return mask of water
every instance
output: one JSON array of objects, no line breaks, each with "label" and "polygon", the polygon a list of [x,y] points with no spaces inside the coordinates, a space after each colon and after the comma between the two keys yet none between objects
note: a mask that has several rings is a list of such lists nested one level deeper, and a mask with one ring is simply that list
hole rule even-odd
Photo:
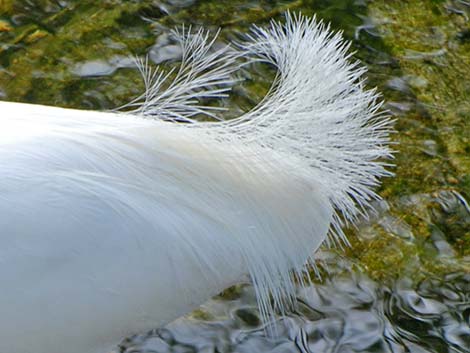
[{"label": "water", "polygon": [[307,288],[299,292],[300,303],[296,312],[276,321],[277,338],[268,338],[260,321],[254,301],[253,287],[246,285],[238,288],[238,295],[230,300],[221,298],[214,299],[204,305],[205,319],[192,316],[178,320],[164,328],[131,338],[123,344],[122,352],[271,352],[301,352],[468,352],[470,345],[470,274],[453,274],[440,278],[427,278],[416,285],[410,279],[401,279],[395,282],[392,287],[381,285],[364,275],[352,273],[350,276],[341,276]]},{"label": "water", "polygon": [[[240,38],[253,22],[263,26],[272,17],[280,19],[287,8],[323,18],[352,41],[355,57],[368,67],[368,85],[382,92],[388,109],[397,119],[395,178],[386,181],[379,192],[385,199],[376,205],[377,213],[348,232],[352,247],[344,250],[322,250],[317,257],[328,265],[320,282],[299,291],[299,306],[294,313],[276,319],[274,323],[278,336],[270,339],[260,319],[252,286],[244,284],[231,288],[193,313],[165,327],[126,339],[117,351],[128,353],[149,352],[419,352],[470,352],[470,123],[470,35],[470,5],[467,1],[419,0],[411,2],[350,0],[256,1],[227,0],[217,1],[170,0],[164,1],[83,1],[64,0],[20,1],[2,0],[0,4],[0,99],[88,109],[113,109],[139,95],[143,87],[133,60],[134,55],[148,55],[153,62],[168,66],[175,65],[181,54],[169,31],[182,23],[222,30],[219,42]],[[244,81],[233,89],[233,97],[221,103],[234,115],[251,108],[263,97],[273,76],[272,69],[259,65],[240,72]]]}]

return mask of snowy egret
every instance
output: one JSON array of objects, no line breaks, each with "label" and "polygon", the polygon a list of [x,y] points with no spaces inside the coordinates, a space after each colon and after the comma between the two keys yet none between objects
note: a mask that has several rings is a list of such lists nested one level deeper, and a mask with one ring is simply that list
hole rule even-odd
[{"label": "snowy egret", "polygon": [[[128,106],[136,108],[128,113],[85,111],[7,102],[1,102],[0,157],[0,286],[0,352],[25,353],[105,353],[126,335],[164,325],[249,274],[255,286],[262,315],[268,315],[274,307],[281,310],[294,302],[294,276],[300,277],[316,249],[326,240],[341,242],[343,222],[353,222],[377,196],[372,189],[387,172],[382,157],[390,157],[389,140],[390,120],[382,114],[376,92],[363,88],[364,69],[351,62],[347,43],[317,20],[288,14],[285,24],[274,22],[267,28],[254,28],[246,43],[211,51],[213,40],[204,32],[180,32],[183,51],[182,65],[172,78],[141,63],[147,89],[145,94]],[[279,74],[269,94],[255,109],[230,121],[196,122],[194,116],[201,113],[217,118],[216,108],[196,105],[200,98],[225,96],[240,56],[275,64]]]}]

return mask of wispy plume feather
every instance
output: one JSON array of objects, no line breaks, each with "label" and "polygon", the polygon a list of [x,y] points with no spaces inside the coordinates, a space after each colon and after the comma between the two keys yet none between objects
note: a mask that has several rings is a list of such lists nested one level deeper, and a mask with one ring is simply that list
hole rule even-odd
[{"label": "wispy plume feather", "polygon": [[187,122],[195,123],[194,116],[203,115],[216,120],[220,120],[216,112],[225,108],[204,105],[200,103],[210,99],[225,98],[233,85],[237,81],[232,74],[240,67],[237,58],[240,54],[227,45],[214,49],[214,44],[219,34],[211,35],[209,31],[202,29],[192,32],[190,27],[186,30],[183,26],[182,30],[175,30],[171,33],[180,43],[182,50],[182,56],[179,68],[166,71],[159,69],[152,69],[148,62],[148,58],[143,59],[137,58],[137,66],[143,78],[146,92],[121,108],[135,108],[134,113],[146,116],[170,121]]},{"label": "wispy plume feather", "polygon": [[[381,177],[390,176],[385,159],[392,158],[389,142],[392,121],[381,110],[380,97],[376,91],[365,89],[365,69],[352,59],[349,42],[345,41],[339,32],[333,32],[325,23],[304,16],[287,13],[285,23],[273,22],[266,28],[255,26],[245,42],[237,44],[238,53],[228,46],[214,52],[210,50],[216,37],[209,39],[207,32],[199,31],[193,35],[186,31],[180,32],[184,58],[175,80],[162,92],[162,88],[170,75],[149,69],[145,61],[141,66],[147,89],[146,93],[132,104],[141,104],[134,113],[153,118],[191,122],[180,129],[195,129],[205,137],[208,151],[226,146],[233,164],[245,165],[252,160],[268,169],[279,160],[285,167],[288,160],[289,170],[278,171],[284,177],[297,177],[326,196],[333,213],[329,231],[318,237],[310,248],[307,262],[314,263],[311,254],[324,241],[330,246],[348,242],[341,228],[358,220],[379,196],[374,191]],[[256,289],[262,316],[266,318],[276,310],[282,311],[295,304],[295,278],[303,279],[305,262],[298,263],[299,254],[285,250],[292,241],[287,231],[283,240],[260,237],[270,243],[263,248],[262,243],[255,246],[241,234],[239,244]],[[260,104],[242,116],[228,121],[198,122],[192,117],[202,113],[220,121],[212,107],[198,106],[199,99],[224,97],[233,83],[232,74],[239,66],[238,62],[240,58],[272,64],[277,68],[277,76],[270,91]],[[237,154],[237,146],[250,149],[252,155]]]},{"label": "wispy plume feather", "polygon": [[350,43],[343,40],[340,32],[335,33],[321,21],[287,13],[285,25],[274,21],[269,28],[254,27],[248,42],[241,47],[256,59],[273,64],[278,70],[278,76],[268,97],[257,108],[232,123],[242,126],[239,133],[243,134],[247,126],[255,131],[256,138],[271,146],[297,157],[310,167],[306,172],[313,172],[312,178],[320,177],[336,211],[331,230],[333,243],[347,242],[341,227],[357,221],[358,215],[365,215],[370,203],[378,197],[372,189],[380,184],[379,178],[392,175],[385,168],[388,164],[382,161],[392,157],[389,147],[389,137],[392,122],[385,113],[380,111],[382,103],[375,89],[367,90],[364,85],[366,69],[357,62],[352,61],[352,55],[349,51]]}]

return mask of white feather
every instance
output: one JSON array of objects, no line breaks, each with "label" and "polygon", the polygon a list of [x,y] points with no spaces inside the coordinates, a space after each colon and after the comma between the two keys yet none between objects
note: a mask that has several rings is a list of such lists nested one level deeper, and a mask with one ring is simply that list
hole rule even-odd
[{"label": "white feather", "polygon": [[[315,20],[287,15],[286,25],[274,23],[267,29],[256,28],[248,41],[240,46],[241,55],[269,62],[277,67],[279,75],[266,99],[252,111],[235,120],[197,123],[193,117],[203,112],[215,117],[214,110],[197,107],[191,97],[214,97],[225,94],[239,55],[226,48],[211,53],[213,41],[202,32],[183,36],[184,65],[166,91],[160,91],[168,77],[144,69],[148,92],[133,103],[142,102],[132,113],[102,113],[14,103],[0,103],[0,181],[0,281],[2,288],[0,299],[0,352],[27,353],[103,353],[127,335],[163,325],[194,308],[249,273],[254,283],[263,317],[271,313],[270,295],[276,309],[283,310],[295,302],[293,273],[300,279],[305,264],[331,231],[332,237],[341,237],[342,220],[351,221],[376,197],[371,188],[378,184],[378,178],[388,174],[378,159],[391,156],[388,147],[389,120],[379,114],[376,93],[365,90],[361,81],[364,70],[349,62],[348,45]],[[191,123],[175,124],[171,120],[182,120]]]},{"label": "white feather", "polygon": [[184,27],[181,31],[176,30],[171,33],[180,44],[182,49],[182,56],[178,71],[174,69],[167,72],[160,69],[152,70],[148,63],[148,59],[137,59],[137,65],[142,75],[145,86],[145,92],[134,100],[120,108],[135,108],[132,113],[167,121],[186,122],[196,123],[194,116],[203,115],[216,120],[223,120],[216,115],[216,111],[224,109],[218,107],[201,105],[201,100],[227,97],[232,85],[236,82],[232,74],[239,69],[240,64],[236,61],[242,54],[234,50],[229,45],[213,50],[218,34],[211,37],[209,32],[201,29],[191,34],[191,27],[186,31]]}]

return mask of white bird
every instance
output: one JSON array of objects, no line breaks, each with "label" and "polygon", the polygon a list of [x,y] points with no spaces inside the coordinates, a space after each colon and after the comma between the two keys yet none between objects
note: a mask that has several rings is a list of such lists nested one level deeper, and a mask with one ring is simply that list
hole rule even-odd
[{"label": "white bird", "polygon": [[[170,76],[141,65],[147,87],[146,93],[128,106],[137,107],[128,113],[87,111],[7,102],[0,102],[0,352],[21,353],[106,353],[125,336],[164,325],[194,308],[249,273],[255,286],[262,315],[266,317],[275,309],[284,310],[294,303],[295,277],[300,277],[315,251],[327,238],[332,243],[345,240],[341,229],[346,222],[354,222],[377,196],[372,190],[387,173],[383,159],[390,157],[389,141],[390,119],[381,112],[377,92],[364,89],[364,69],[352,62],[348,43],[317,20],[287,14],[285,24],[274,22],[267,28],[254,28],[246,43],[212,51],[214,41],[206,32],[180,33],[183,55],[181,69]],[[268,95],[255,109],[234,120],[197,123],[193,118],[200,113],[217,118],[215,108],[196,105],[200,99],[225,96],[241,56],[275,65],[279,73]]]}]

